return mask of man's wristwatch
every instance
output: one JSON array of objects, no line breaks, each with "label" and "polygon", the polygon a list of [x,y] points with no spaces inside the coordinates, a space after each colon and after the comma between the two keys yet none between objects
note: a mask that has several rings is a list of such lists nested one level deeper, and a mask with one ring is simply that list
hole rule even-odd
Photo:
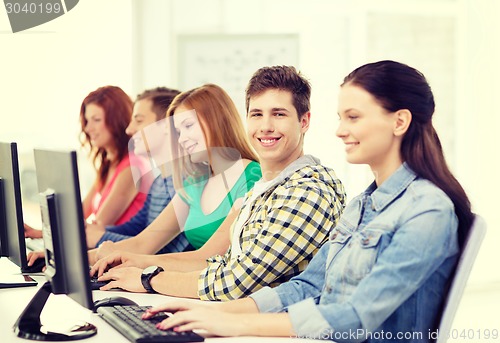
[{"label": "man's wristwatch", "polygon": [[142,271],[141,278],[141,283],[148,293],[158,293],[152,288],[151,284],[151,280],[153,277],[157,275],[164,270],[162,267],[158,266],[150,266],[146,268]]}]

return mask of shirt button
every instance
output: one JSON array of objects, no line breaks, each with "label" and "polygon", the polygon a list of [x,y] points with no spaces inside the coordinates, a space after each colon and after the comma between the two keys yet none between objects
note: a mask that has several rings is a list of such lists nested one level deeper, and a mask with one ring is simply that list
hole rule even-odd
[{"label": "shirt button", "polygon": [[338,233],[336,232],[332,234],[331,239],[333,240],[337,237]]}]

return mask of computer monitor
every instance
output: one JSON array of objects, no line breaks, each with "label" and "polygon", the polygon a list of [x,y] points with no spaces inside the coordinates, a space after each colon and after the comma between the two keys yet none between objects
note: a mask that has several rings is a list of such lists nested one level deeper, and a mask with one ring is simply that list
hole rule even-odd
[{"label": "computer monitor", "polygon": [[27,269],[27,264],[26,247],[24,235],[24,227],[21,196],[20,178],[17,148],[16,143],[10,142],[0,142],[0,255],[8,258],[23,270]]},{"label": "computer monitor", "polygon": [[34,149],[34,153],[42,217],[42,229],[45,245],[45,255],[46,269],[44,273],[47,281],[40,289],[25,309],[14,326],[14,330],[20,337],[36,340],[72,340],[86,338],[95,335],[97,330],[92,324],[86,323],[76,325],[68,330],[64,329],[58,332],[43,332],[42,326],[40,322],[40,314],[50,294],[65,294],[81,305],[89,309],[93,309],[85,231],[79,183],[76,152],[41,150]]}]

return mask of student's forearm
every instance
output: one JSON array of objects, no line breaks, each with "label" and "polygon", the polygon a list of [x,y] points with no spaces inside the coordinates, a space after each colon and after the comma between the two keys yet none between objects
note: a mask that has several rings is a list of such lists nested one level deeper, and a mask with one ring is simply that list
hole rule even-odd
[{"label": "student's forearm", "polygon": [[137,254],[152,254],[147,249],[147,247],[142,247],[141,240],[137,240],[137,236],[117,242],[106,241],[101,244],[97,249],[93,249],[89,251],[89,260],[90,264],[94,264],[99,260],[109,255],[115,251],[125,251]]},{"label": "student's forearm", "polygon": [[145,237],[134,236],[130,238],[113,243],[113,251],[119,250],[124,251],[131,252],[137,254],[153,254],[156,252],[155,247],[148,241],[149,237],[145,239]]},{"label": "student's forearm", "polygon": [[240,335],[243,336],[259,336],[290,337],[295,337],[296,335],[293,329],[288,313],[266,313],[264,314],[243,314],[239,315],[239,321],[243,329]]},{"label": "student's forearm", "polygon": [[161,266],[168,270],[189,272],[187,271],[201,270],[207,267],[207,259],[215,255],[222,254],[228,249],[229,245],[228,233],[222,225],[214,234],[200,249],[193,251],[159,255],[159,259]]},{"label": "student's forearm", "polygon": [[116,242],[113,242],[112,246],[112,250],[116,251],[117,250],[125,251],[139,254],[144,253],[148,253],[143,251],[144,250],[142,246],[140,239],[139,241],[136,237],[132,237],[127,239]]},{"label": "student's forearm", "polygon": [[90,215],[92,211],[91,208],[92,201],[96,191],[96,182],[95,182],[85,197],[82,203],[82,207],[85,220],[89,215]]},{"label": "student's forearm", "polygon": [[135,190],[117,194],[110,194],[101,206],[97,212],[95,216],[95,221],[100,223],[104,225],[112,225],[122,216],[132,203],[138,192]]},{"label": "student's forearm", "polygon": [[187,272],[165,271],[160,273],[151,280],[151,287],[159,293],[172,296],[188,298],[198,298],[198,285],[197,287],[199,271]]},{"label": "student's forearm", "polygon": [[255,313],[259,313],[259,310],[255,302],[252,298],[248,297],[249,298],[242,298],[235,300],[220,303],[216,306],[219,310],[230,313],[245,313],[250,314]]},{"label": "student's forearm", "polygon": [[199,253],[199,251],[189,251],[191,252],[172,253],[159,255],[157,256],[159,265],[161,265],[165,270],[172,271],[186,272],[197,271],[204,269],[207,265],[206,258]]}]

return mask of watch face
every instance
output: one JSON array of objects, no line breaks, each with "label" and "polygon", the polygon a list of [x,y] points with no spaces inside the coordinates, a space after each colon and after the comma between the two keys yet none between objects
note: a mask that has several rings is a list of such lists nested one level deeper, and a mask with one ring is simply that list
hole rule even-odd
[{"label": "watch face", "polygon": [[143,270],[143,274],[149,274],[154,272],[157,268],[157,266],[150,266],[148,267]]},{"label": "watch face", "polygon": [[152,287],[150,283],[151,279],[155,276],[159,274],[163,269],[162,267],[153,265],[148,267],[144,269],[141,275],[141,282],[145,290],[149,293],[156,293],[156,292]]}]

